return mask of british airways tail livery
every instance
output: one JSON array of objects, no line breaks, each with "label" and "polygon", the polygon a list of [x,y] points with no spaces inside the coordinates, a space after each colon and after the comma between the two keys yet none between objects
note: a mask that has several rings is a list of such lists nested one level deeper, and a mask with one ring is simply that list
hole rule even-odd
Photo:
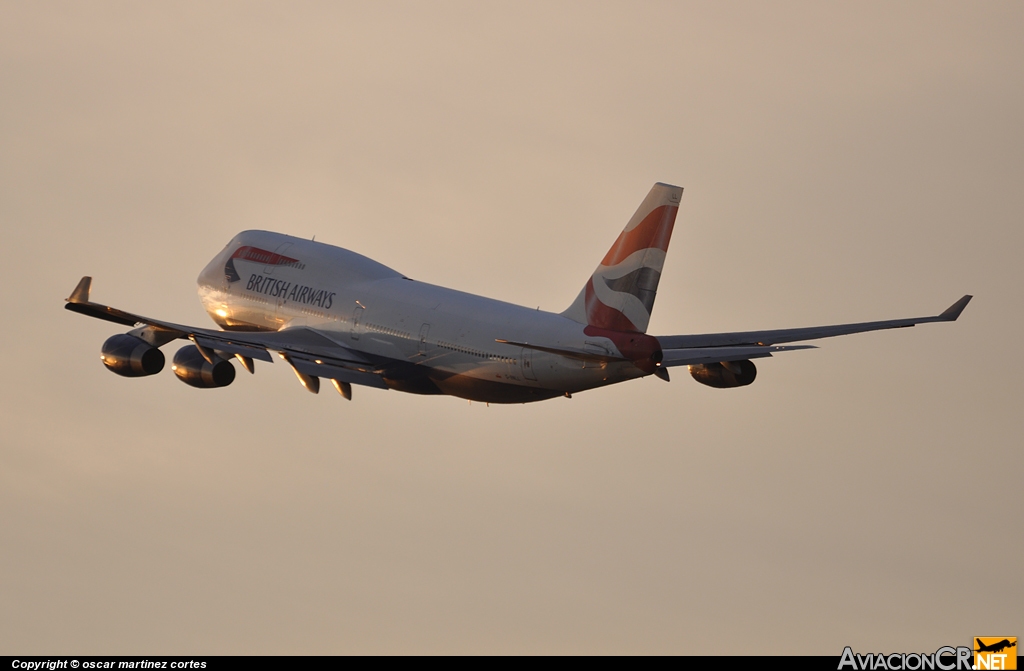
[{"label": "british airways tail livery", "polygon": [[652,374],[668,382],[670,367],[687,365],[692,378],[710,387],[729,388],[752,384],[757,373],[752,359],[814,346],[786,344],[827,337],[957,319],[972,297],[966,295],[938,316],[795,329],[655,337],[646,333],[682,193],[679,187],[656,183],[569,307],[557,315],[416,281],[361,255],[333,246],[266,231],[246,231],[237,235],[198,277],[200,300],[220,329],[200,328],[156,320],[90,301],[91,277],[83,277],[65,304],[66,309],[135,328],[103,343],[101,359],[112,372],[128,377],[153,376],[165,366],[161,347],[176,339],[191,341],[176,352],[171,369],[184,383],[201,388],[225,387],[235,380],[234,358],[251,374],[256,360],[273,362],[272,352],[291,367],[305,389],[318,393],[321,379],[327,379],[348,400],[354,384],[421,394],[445,394],[483,402],[520,403],[549,399]]}]

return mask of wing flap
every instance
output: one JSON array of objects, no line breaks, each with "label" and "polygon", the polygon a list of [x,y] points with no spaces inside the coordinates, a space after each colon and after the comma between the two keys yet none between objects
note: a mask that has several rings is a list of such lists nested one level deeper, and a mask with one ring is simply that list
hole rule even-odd
[{"label": "wing flap", "polygon": [[273,358],[265,348],[255,347],[249,344],[241,344],[231,340],[215,339],[199,335],[193,335],[193,339],[197,344],[207,348],[244,356],[273,363]]},{"label": "wing flap", "polygon": [[383,389],[389,389],[380,374],[366,370],[357,370],[333,363],[329,363],[323,359],[319,361],[291,355],[287,360],[296,370],[307,375]]},{"label": "wing flap", "polygon": [[796,350],[813,349],[817,347],[810,345],[798,345],[796,346],[757,346],[735,347],[712,347],[663,350],[663,358],[660,366],[667,367],[707,363],[744,360],[748,359],[770,357],[775,353]]},{"label": "wing flap", "polygon": [[[372,362],[364,356],[342,345],[322,332],[308,327],[297,327],[274,332],[247,332],[241,337],[238,332],[232,332],[232,337],[237,340],[247,341],[272,350],[302,353],[318,357],[325,357],[367,365]],[[215,332],[222,335],[226,332]]]}]

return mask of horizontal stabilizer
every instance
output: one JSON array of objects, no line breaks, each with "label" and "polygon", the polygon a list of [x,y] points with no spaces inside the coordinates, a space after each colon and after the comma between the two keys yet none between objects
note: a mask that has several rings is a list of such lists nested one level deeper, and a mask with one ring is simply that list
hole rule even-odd
[{"label": "horizontal stabilizer", "polygon": [[550,347],[531,344],[523,342],[518,342],[501,339],[496,339],[495,342],[501,343],[563,356],[570,358],[586,361],[603,362],[622,361],[626,361],[626,358],[608,355],[603,355],[584,351]]}]

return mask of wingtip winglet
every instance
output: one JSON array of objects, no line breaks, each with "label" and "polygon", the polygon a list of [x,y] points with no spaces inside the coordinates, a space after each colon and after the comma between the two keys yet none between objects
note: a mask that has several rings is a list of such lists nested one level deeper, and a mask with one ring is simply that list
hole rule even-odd
[{"label": "wingtip winglet", "polygon": [[66,300],[70,303],[88,303],[89,301],[92,277],[88,276],[83,276],[71,294]]},{"label": "wingtip winglet", "polygon": [[965,295],[944,311],[938,316],[942,319],[948,321],[956,321],[967,305],[973,297],[972,295]]}]

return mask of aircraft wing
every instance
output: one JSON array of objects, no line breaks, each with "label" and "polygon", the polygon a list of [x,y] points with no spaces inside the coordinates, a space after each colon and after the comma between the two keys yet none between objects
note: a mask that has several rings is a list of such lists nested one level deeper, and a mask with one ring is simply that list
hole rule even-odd
[{"label": "aircraft wing", "polygon": [[663,350],[663,358],[660,366],[667,367],[744,360],[758,358],[770,357],[777,352],[807,349],[814,349],[814,345],[798,345],[794,346],[769,346],[707,347],[668,349]]},{"label": "aircraft wing", "polygon": [[657,338],[663,349],[666,360],[675,355],[669,353],[678,350],[686,350],[712,348],[729,348],[733,349],[746,347],[755,350],[765,350],[769,356],[771,351],[779,351],[792,348],[769,347],[777,344],[810,340],[878,330],[909,327],[923,323],[956,321],[973,296],[965,295],[940,314],[935,316],[790,329],[756,331],[694,335],[678,335],[658,336]]},{"label": "aircraft wing", "polygon": [[93,302],[89,298],[92,277],[83,277],[67,301],[65,309],[127,326],[145,325],[157,330],[165,343],[175,339],[186,339],[193,342],[206,359],[210,360],[210,351],[223,352],[241,357],[273,362],[272,352],[276,352],[299,373],[385,389],[382,373],[369,358],[344,346],[323,332],[307,327],[300,327],[278,331],[226,331],[188,326],[157,320]]}]

